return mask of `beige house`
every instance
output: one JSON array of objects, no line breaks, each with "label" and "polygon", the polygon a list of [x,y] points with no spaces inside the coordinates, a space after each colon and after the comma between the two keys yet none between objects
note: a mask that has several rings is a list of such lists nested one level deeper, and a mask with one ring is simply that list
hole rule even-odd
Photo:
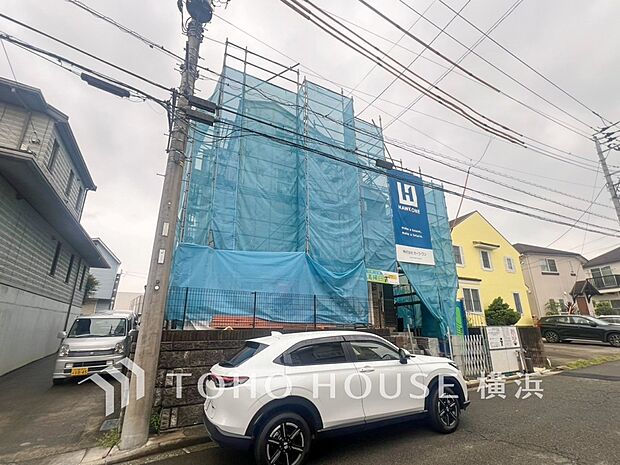
[{"label": "beige house", "polygon": [[[528,288],[528,298],[534,319],[544,316],[552,307],[560,312],[567,311],[571,301],[576,303],[581,314],[593,314],[593,304],[590,298],[580,291],[575,293],[574,289],[582,289],[581,284],[586,282],[587,275],[584,269],[587,259],[577,253],[518,243],[513,245],[520,254],[520,259],[526,284]],[[575,294],[574,300],[571,294]]]},{"label": "beige house", "polygon": [[584,267],[588,280],[598,291],[601,294],[593,297],[594,302],[603,301],[608,301],[615,310],[620,314],[620,246],[595,258],[585,263]]}]

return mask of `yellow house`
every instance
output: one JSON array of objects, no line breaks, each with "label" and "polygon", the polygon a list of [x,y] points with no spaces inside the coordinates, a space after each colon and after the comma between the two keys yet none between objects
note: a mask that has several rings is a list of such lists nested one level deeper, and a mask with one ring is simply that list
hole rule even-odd
[{"label": "yellow house", "polygon": [[457,298],[463,300],[468,320],[469,326],[486,326],[484,311],[496,297],[500,297],[522,316],[516,325],[523,326],[534,325],[528,299],[528,293],[519,259],[519,253],[504,236],[493,227],[477,210],[451,221],[453,247],[459,283]]}]

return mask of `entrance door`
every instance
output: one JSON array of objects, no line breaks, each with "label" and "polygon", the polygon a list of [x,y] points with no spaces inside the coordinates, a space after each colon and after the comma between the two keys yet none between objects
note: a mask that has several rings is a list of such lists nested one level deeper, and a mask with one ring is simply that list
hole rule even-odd
[{"label": "entrance door", "polygon": [[585,315],[590,315],[589,308],[588,309],[587,299],[583,296],[578,296],[576,300],[576,301],[580,314]]}]

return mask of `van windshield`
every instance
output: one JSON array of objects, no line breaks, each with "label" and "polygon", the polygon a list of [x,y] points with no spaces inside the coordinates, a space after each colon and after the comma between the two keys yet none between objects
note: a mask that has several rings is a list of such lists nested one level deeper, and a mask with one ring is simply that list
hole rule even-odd
[{"label": "van windshield", "polygon": [[91,337],[117,337],[126,335],[126,320],[122,318],[78,318],[74,322],[68,335],[68,337],[80,338]]}]

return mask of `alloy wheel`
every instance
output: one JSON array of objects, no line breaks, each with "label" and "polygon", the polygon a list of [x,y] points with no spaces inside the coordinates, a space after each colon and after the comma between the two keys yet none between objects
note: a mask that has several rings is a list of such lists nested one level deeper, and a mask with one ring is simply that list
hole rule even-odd
[{"label": "alloy wheel", "polygon": [[440,420],[446,427],[450,428],[458,421],[459,411],[458,403],[456,398],[448,397],[439,397],[437,403],[437,407],[438,415]]},{"label": "alloy wheel", "polygon": [[559,338],[558,334],[552,331],[550,331],[546,333],[545,334],[544,336],[548,343],[554,343],[559,342]]},{"label": "alloy wheel", "polygon": [[611,335],[610,335],[608,340],[611,345],[615,347],[620,347],[620,334],[613,334]]},{"label": "alloy wheel", "polygon": [[297,465],[302,460],[305,448],[305,440],[303,432],[299,425],[291,422],[283,422],[273,428],[268,437],[266,447],[267,462],[271,465],[281,464],[284,465]]}]

